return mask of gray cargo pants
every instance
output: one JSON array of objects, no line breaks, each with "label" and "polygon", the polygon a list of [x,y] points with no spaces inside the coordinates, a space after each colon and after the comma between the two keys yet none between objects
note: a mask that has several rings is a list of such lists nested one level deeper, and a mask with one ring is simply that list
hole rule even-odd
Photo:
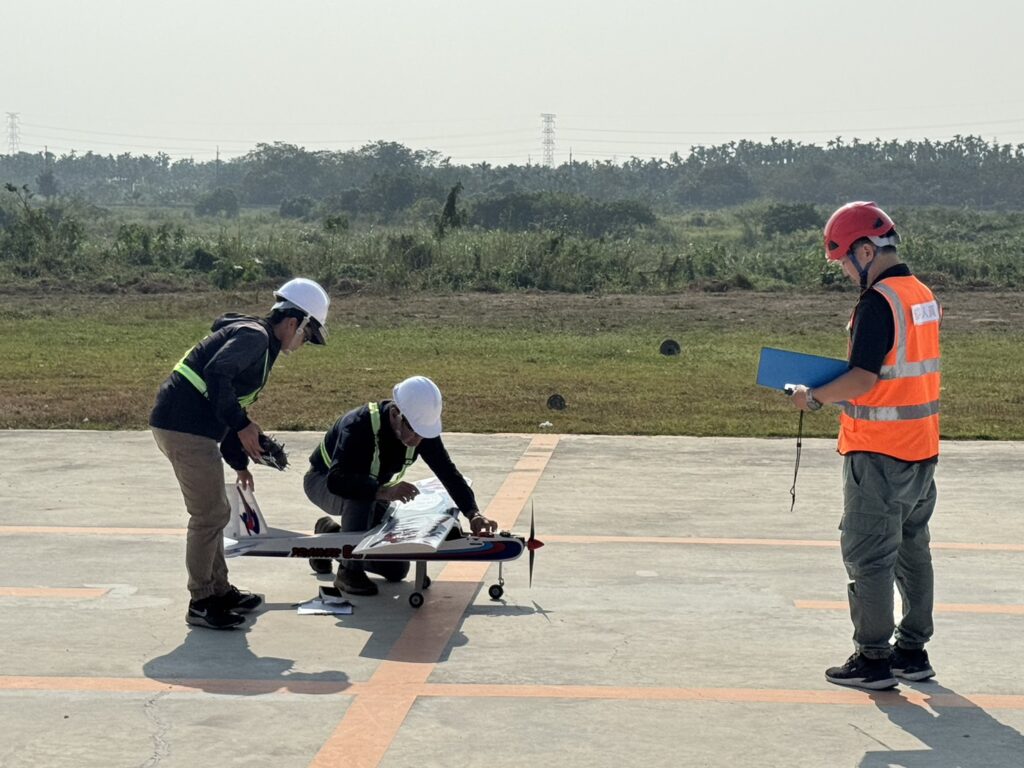
[{"label": "gray cargo pants", "polygon": [[902,618],[895,630],[897,644],[908,649],[922,649],[933,634],[934,583],[928,524],[936,502],[935,463],[911,463],[874,453],[860,452],[845,455],[843,468],[844,512],[840,525],[842,557],[849,577],[848,598],[854,630],[853,640],[858,651],[868,658],[888,658],[894,627],[894,580],[902,598]]},{"label": "gray cargo pants", "polygon": [[[341,532],[355,532],[368,530],[380,523],[389,506],[388,502],[376,501],[360,501],[343,498],[332,493],[327,487],[327,475],[315,471],[311,468],[304,477],[303,485],[307,498],[314,504],[329,515],[340,518]],[[401,581],[408,573],[410,566],[409,561],[365,561],[339,560],[341,567],[351,571],[369,571],[383,576],[390,581]]]},{"label": "gray cargo pants", "polygon": [[188,588],[194,600],[225,593],[229,589],[228,575],[223,546],[223,530],[230,518],[230,505],[226,495],[223,465],[217,442],[210,438],[152,427],[151,431],[158,447],[170,462],[178,481],[189,517],[186,542],[186,566],[188,574]]}]

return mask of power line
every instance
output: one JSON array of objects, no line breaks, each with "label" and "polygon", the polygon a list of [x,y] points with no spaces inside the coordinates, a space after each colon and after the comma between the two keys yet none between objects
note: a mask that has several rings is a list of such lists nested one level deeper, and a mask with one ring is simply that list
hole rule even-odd
[{"label": "power line", "polygon": [[[105,136],[126,139],[139,139],[147,141],[178,141],[211,144],[225,143],[230,144],[247,143],[245,139],[232,139],[213,137],[194,138],[190,137],[134,134],[92,130],[28,123],[24,123],[25,126],[45,131],[54,131],[64,134]],[[401,137],[405,141],[427,141],[457,138],[480,138],[513,135],[527,136],[531,132],[527,129],[509,129],[509,130],[456,134],[444,134],[424,136]],[[369,143],[378,140],[362,137],[350,138],[295,140],[294,143],[306,145]]]},{"label": "power line", "polygon": [[748,135],[782,137],[789,135],[829,135],[833,136],[848,135],[855,133],[883,133],[889,131],[925,130],[960,128],[976,129],[986,126],[1018,124],[1024,128],[1024,116],[1012,119],[909,126],[824,128],[812,130],[786,130],[756,131],[746,130],[712,131],[699,130],[671,131],[636,129],[617,129],[568,127],[564,130],[585,133],[610,133],[632,135],[705,136],[725,136]]}]

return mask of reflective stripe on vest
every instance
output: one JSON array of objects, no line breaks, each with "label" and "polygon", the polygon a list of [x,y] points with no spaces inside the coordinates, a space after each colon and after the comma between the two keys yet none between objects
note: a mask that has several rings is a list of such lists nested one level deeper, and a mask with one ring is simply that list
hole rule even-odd
[{"label": "reflective stripe on vest", "polygon": [[939,307],[928,288],[911,276],[885,279],[871,287],[885,298],[894,318],[894,343],[884,360],[875,386],[867,393],[844,405],[840,418],[839,453],[844,454],[857,451],[881,453],[908,461],[925,460],[938,454],[940,396]]},{"label": "reflective stripe on vest", "polygon": [[[374,452],[371,463],[370,474],[374,480],[378,480],[380,468],[380,441],[379,437],[381,428],[380,412],[378,403],[372,402],[368,404],[374,438]],[[405,460],[402,468],[396,477],[381,487],[389,487],[398,483],[404,475],[406,470],[415,460],[415,448],[407,446]],[[321,442],[320,447],[321,456],[329,471],[332,464],[331,457],[327,450],[325,435]]]},{"label": "reflective stripe on vest", "polygon": [[[916,362],[907,362],[907,348],[908,332],[906,318],[901,300],[897,292],[883,282],[877,284],[872,288],[887,298],[894,311],[894,317],[896,326],[895,363],[891,365],[883,365],[878,378],[885,379],[910,378],[940,371],[940,358],[936,357]],[[938,322],[937,315],[934,321]]]},{"label": "reflective stripe on vest", "polygon": [[922,405],[877,407],[857,406],[845,404],[843,410],[850,418],[874,421],[895,421],[919,419],[934,415],[939,413],[939,401],[935,401]]},{"label": "reflective stripe on vest", "polygon": [[[205,397],[209,398],[207,384],[198,373],[188,366],[185,362],[188,356],[196,347],[189,349],[172,370],[179,373],[187,380]],[[258,398],[259,394],[267,381],[269,354],[269,350],[265,353],[262,383],[255,391],[237,398],[239,405],[244,408],[253,404]]]},{"label": "reflective stripe on vest", "polygon": [[[377,402],[368,403],[374,435],[374,453],[371,465],[371,475],[374,479],[378,479],[380,467],[380,436],[381,424],[379,406]],[[381,487],[389,487],[398,483],[404,475],[406,470],[415,460],[415,448],[407,446],[404,464],[396,476],[390,481]]]}]

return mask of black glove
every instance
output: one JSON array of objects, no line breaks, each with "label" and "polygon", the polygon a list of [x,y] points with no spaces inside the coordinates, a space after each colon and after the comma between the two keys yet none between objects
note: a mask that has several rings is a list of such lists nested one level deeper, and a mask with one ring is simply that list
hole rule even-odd
[{"label": "black glove", "polygon": [[283,444],[279,442],[271,436],[260,434],[259,439],[261,454],[259,463],[283,471],[288,465],[288,457]]}]

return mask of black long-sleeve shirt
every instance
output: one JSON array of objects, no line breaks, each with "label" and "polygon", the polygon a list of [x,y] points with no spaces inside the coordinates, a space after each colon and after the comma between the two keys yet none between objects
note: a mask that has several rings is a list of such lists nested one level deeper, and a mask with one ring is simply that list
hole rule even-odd
[{"label": "black long-sleeve shirt", "polygon": [[236,470],[246,469],[248,460],[236,434],[251,422],[237,398],[250,394],[263,386],[280,351],[280,344],[267,320],[229,313],[217,319],[211,329],[212,333],[199,342],[186,356],[185,363],[203,379],[207,387],[207,396],[203,396],[181,373],[174,370],[159,388],[149,422],[153,427],[203,436],[219,441],[224,460]]},{"label": "black long-sleeve shirt", "polygon": [[[330,458],[330,465],[325,464],[319,444],[310,456],[311,469],[316,472],[328,475],[327,481],[330,492],[344,498],[369,501],[374,499],[380,487],[390,481],[404,466],[407,449],[391,427],[390,414],[394,404],[389,399],[379,402],[381,428],[380,433],[379,473],[374,479],[370,472],[374,449],[374,436],[369,407],[365,405],[353,409],[340,418],[325,434],[323,443]],[[414,459],[422,457],[426,464],[446,489],[461,512],[472,517],[478,510],[474,493],[450,458],[440,436],[422,440],[415,449]]]}]

